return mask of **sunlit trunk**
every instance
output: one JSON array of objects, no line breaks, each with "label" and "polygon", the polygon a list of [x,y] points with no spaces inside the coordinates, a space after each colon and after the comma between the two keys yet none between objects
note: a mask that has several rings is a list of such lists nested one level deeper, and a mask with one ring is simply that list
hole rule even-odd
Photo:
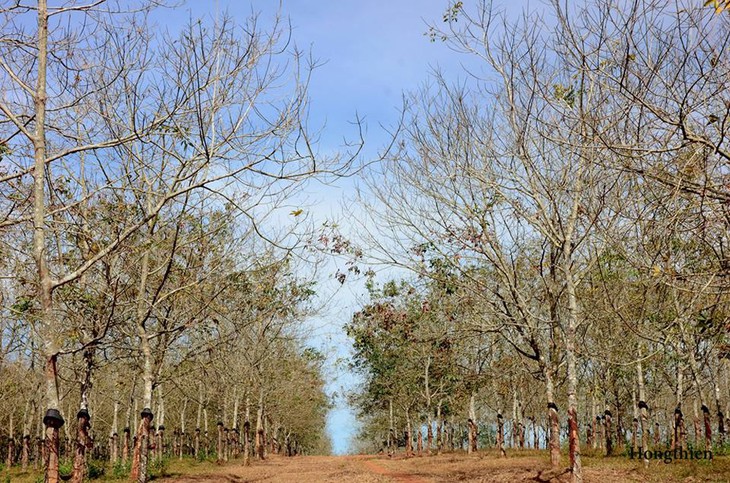
[{"label": "sunlit trunk", "polygon": [[88,411],[83,407],[77,415],[77,438],[75,450],[73,466],[72,483],[81,483],[85,480],[86,474],[86,451],[90,446],[90,439],[88,433],[90,426],[90,419]]},{"label": "sunlit trunk", "polygon": [[406,452],[406,456],[408,457],[412,456],[413,451],[412,448],[412,441],[411,422],[408,408],[406,410],[406,427],[405,440],[406,446],[405,450]]},{"label": "sunlit trunk", "polygon": [[244,432],[243,436],[244,438],[244,466],[250,466],[251,462],[250,455],[251,457],[251,448],[250,425],[250,401],[249,396],[247,393],[245,403],[245,409]]},{"label": "sunlit trunk", "polygon": [[[136,434],[136,440],[135,440],[130,477],[131,481],[139,483],[146,483],[147,479],[147,474],[150,438],[150,430],[153,414],[149,408],[145,408],[142,412]],[[151,398],[151,390],[150,392],[150,400]]]},{"label": "sunlit trunk", "polygon": [[551,370],[546,367],[544,371],[546,382],[548,422],[549,428],[549,440],[548,445],[550,450],[551,468],[557,468],[560,464],[560,433],[558,412],[558,408],[554,401],[554,388]]},{"label": "sunlit trunk", "polygon": [[476,420],[475,399],[475,395],[473,392],[470,397],[469,404],[469,418],[467,422],[468,440],[468,445],[467,452],[470,454],[477,451],[477,431]]},{"label": "sunlit trunk", "polygon": [[265,444],[264,421],[264,398],[263,389],[260,388],[257,414],[256,429],[256,440],[255,444],[256,448],[256,452],[258,459],[263,460],[265,459]]},{"label": "sunlit trunk", "polygon": [[9,468],[14,464],[15,440],[14,437],[14,421],[13,416],[11,413],[9,424],[9,430],[8,445],[7,450],[8,452],[6,458],[6,467]]},{"label": "sunlit trunk", "polygon": [[[567,389],[568,401],[568,423],[569,451],[572,473],[572,483],[582,483],[582,467],[580,455],[580,440],[578,428],[578,413],[577,390],[578,379],[576,353],[577,327],[578,321],[577,316],[578,310],[576,292],[573,277],[570,257],[566,255],[565,260],[565,268],[566,288],[568,303],[568,321],[565,333],[565,347],[567,366],[568,385]],[[566,253],[570,250],[566,246]],[[571,236],[568,240],[572,240]]]}]

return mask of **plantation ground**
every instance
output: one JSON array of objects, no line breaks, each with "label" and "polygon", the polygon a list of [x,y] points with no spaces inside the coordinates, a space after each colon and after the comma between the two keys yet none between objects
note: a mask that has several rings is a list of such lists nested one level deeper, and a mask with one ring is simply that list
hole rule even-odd
[{"label": "plantation ground", "polygon": [[[390,482],[413,483],[436,482],[569,482],[569,474],[549,471],[549,461],[545,452],[524,451],[511,453],[508,458],[502,459],[488,450],[473,456],[457,453],[406,459],[400,457],[390,458],[381,455],[335,456],[304,456],[289,458],[273,455],[266,462],[254,462],[251,467],[244,467],[241,460],[234,460],[222,466],[209,462],[198,463],[191,460],[168,462],[163,475],[154,474],[154,481],[165,483],[197,483],[292,482],[383,483]],[[583,456],[586,483],[659,482],[730,482],[730,457],[725,456],[706,462],[677,461],[670,464],[653,461],[648,467],[624,457]],[[39,474],[1,471],[0,480],[21,483],[38,481]],[[126,481],[107,477],[97,481]]]},{"label": "plantation ground", "polygon": [[[548,482],[570,481],[567,473],[560,475],[548,471],[549,462],[545,454],[529,451],[521,454],[515,453],[504,459],[500,459],[490,452],[480,453],[476,456],[453,454],[408,459],[379,456],[339,456],[319,457],[315,456],[290,458],[276,457],[265,463],[257,463],[246,469],[237,462],[200,473],[196,471],[183,475],[177,475],[161,480],[167,483],[250,482],[398,482],[409,483],[462,481],[467,482]],[[711,462],[692,462],[680,461],[669,464],[653,461],[648,468],[622,457],[607,458],[599,457],[584,457],[586,482],[665,482],[670,481],[693,482],[730,482],[730,457],[719,457]],[[170,467],[170,472],[175,473],[175,467]]]}]

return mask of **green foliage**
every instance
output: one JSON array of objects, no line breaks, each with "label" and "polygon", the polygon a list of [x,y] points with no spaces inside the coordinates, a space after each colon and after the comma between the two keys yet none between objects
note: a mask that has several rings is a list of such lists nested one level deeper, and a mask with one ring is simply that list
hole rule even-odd
[{"label": "green foliage", "polygon": [[64,477],[70,477],[73,471],[73,460],[71,459],[66,459],[68,460],[61,461],[59,464],[59,471],[61,476]]},{"label": "green foliage", "polygon": [[119,479],[126,478],[129,474],[131,470],[131,460],[125,463],[120,460],[117,460],[112,469],[112,475],[115,479]]},{"label": "green foliage", "polygon": [[448,23],[453,22],[457,22],[458,18],[461,13],[463,9],[463,1],[455,1],[448,9],[443,16],[443,22]]},{"label": "green foliage", "polygon": [[0,161],[2,161],[4,157],[5,157],[12,154],[12,150],[8,147],[6,143],[2,142],[1,144],[0,142]]},{"label": "green foliage", "polygon": [[15,313],[19,315],[23,314],[32,308],[33,304],[33,299],[29,297],[19,297],[15,303],[11,306],[11,310]]},{"label": "green foliage", "polygon": [[89,479],[96,479],[100,478],[104,476],[106,471],[106,462],[102,460],[97,460],[93,459],[88,461],[87,468],[87,475]]},{"label": "green foliage", "polygon": [[576,89],[572,86],[565,86],[561,84],[553,84],[554,95],[556,99],[563,101],[570,107],[573,108],[575,104],[576,96]]},{"label": "green foliage", "polygon": [[154,459],[149,463],[148,470],[151,477],[163,477],[168,475],[168,471],[169,463],[168,459],[164,457],[160,459]]}]

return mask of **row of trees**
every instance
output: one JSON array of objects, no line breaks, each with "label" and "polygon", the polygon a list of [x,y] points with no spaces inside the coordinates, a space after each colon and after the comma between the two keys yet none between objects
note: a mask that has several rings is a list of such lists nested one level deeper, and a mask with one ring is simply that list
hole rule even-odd
[{"label": "row of trees", "polygon": [[479,431],[493,433],[492,441],[501,448],[509,437],[519,446],[546,440],[554,467],[560,464],[561,419],[567,416],[567,440],[573,481],[581,481],[581,447],[602,445],[609,454],[626,443],[646,449],[657,445],[684,446],[690,440],[702,448],[723,442],[730,408],[727,339],[730,263],[730,155],[726,148],[730,110],[729,17],[698,5],[648,1],[630,2],[551,3],[551,14],[511,19],[484,1],[473,7],[454,2],[430,36],[471,57],[466,80],[453,84],[437,73],[431,85],[408,97],[393,156],[370,174],[367,192],[374,196],[357,205],[370,216],[360,231],[370,231],[353,257],[400,267],[416,275],[409,283],[371,284],[371,300],[348,325],[365,382],[355,399],[365,417],[364,433],[377,442],[393,442],[404,432],[407,452],[423,427],[429,448],[433,431],[441,448],[446,425],[461,422],[470,449],[475,449]]},{"label": "row of trees", "polygon": [[[86,455],[91,449],[131,463],[131,478],[146,482],[150,448],[190,453],[190,435],[195,431],[193,454],[215,443],[219,459],[227,456],[215,427],[236,431],[234,451],[249,456],[252,437],[262,458],[266,441],[315,452],[327,448],[323,420],[329,404],[323,390],[321,357],[304,346],[299,323],[311,313],[312,284],[296,277],[293,252],[305,235],[299,211],[290,216],[292,227],[265,231],[265,217],[280,210],[301,182],[314,176],[336,175],[348,166],[339,159],[314,159],[306,127],[306,88],[312,65],[302,53],[290,48],[279,18],[268,24],[255,15],[239,23],[221,13],[214,21],[193,20],[177,32],[166,31],[154,23],[161,2],[65,2],[57,7],[40,0],[33,5],[12,1],[0,8],[0,259],[2,263],[0,338],[0,376],[2,396],[2,452],[6,462],[27,465],[32,453],[44,465],[47,482],[59,481],[59,457],[74,457],[73,481],[84,479]],[[177,436],[163,433],[166,419]],[[189,422],[190,412],[197,412],[194,426]]]}]

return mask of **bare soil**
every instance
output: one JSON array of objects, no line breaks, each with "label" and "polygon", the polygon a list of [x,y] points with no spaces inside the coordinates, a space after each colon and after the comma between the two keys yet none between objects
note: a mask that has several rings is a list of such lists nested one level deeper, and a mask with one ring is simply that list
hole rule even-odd
[{"label": "bare soil", "polygon": [[[255,462],[248,468],[237,459],[223,466],[170,468],[169,477],[157,480],[167,483],[250,482],[357,482],[370,483],[393,482],[414,483],[437,482],[548,482],[555,483],[571,481],[568,469],[550,470],[546,452],[531,451],[515,452],[502,459],[495,453],[487,451],[472,455],[457,453],[408,458],[379,455],[337,456],[300,456],[291,458],[274,456],[262,462]],[[584,457],[585,483],[662,482],[730,482],[730,457],[719,457],[712,461],[676,461],[670,464],[654,461],[645,468],[642,463],[620,456],[608,458],[598,457]]]}]

